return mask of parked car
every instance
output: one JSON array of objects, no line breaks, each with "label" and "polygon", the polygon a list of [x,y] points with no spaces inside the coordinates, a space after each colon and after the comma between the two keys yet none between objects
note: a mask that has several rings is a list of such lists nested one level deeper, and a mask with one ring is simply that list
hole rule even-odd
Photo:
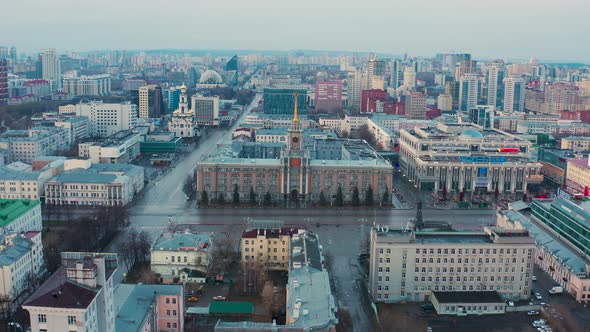
[{"label": "parked car", "polygon": [[226,297],[224,296],[216,296],[212,298],[214,299],[212,300],[218,301],[222,301],[226,300]]},{"label": "parked car", "polygon": [[539,312],[535,310],[530,310],[532,311],[528,311],[527,313],[529,316],[538,315],[539,315]]},{"label": "parked car", "polygon": [[515,306],[515,303],[512,301],[507,301],[508,306],[513,307]]},{"label": "parked car", "polygon": [[537,281],[537,277],[533,275],[532,277],[532,281]]},{"label": "parked car", "polygon": [[537,292],[538,293],[534,293],[536,294],[534,295],[537,300],[542,300],[542,298],[541,294]]},{"label": "parked car", "polygon": [[191,296],[187,298],[187,301],[190,302],[196,302],[200,299],[199,298],[195,296]]}]

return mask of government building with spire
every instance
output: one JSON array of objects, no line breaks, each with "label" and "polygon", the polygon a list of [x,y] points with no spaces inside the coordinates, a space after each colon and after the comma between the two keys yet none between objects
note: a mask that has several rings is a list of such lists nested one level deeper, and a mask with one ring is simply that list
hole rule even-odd
[{"label": "government building with spire", "polygon": [[315,135],[307,135],[299,120],[297,100],[297,93],[294,93],[294,115],[284,143],[266,142],[239,142],[235,141],[228,145],[218,147],[215,152],[207,156],[197,164],[197,189],[199,196],[205,191],[210,200],[219,200],[222,195],[224,201],[231,203],[236,185],[242,202],[249,202],[252,190],[259,205],[268,192],[273,203],[288,206],[306,206],[311,203],[318,203],[322,193],[329,204],[334,204],[338,188],[342,189],[344,203],[351,203],[354,188],[358,187],[360,199],[364,201],[367,189],[371,188],[374,202],[378,206],[384,192],[391,190],[393,167],[363,140],[322,137]]}]

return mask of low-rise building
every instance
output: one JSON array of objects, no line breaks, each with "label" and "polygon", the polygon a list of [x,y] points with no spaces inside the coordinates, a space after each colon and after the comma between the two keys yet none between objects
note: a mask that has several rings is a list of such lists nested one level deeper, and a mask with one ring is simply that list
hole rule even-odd
[{"label": "low-rise building", "polygon": [[77,116],[67,118],[54,122],[54,125],[63,129],[69,132],[70,137],[70,141],[73,143],[77,142],[88,137],[90,133],[89,129],[90,125],[87,117]]},{"label": "low-rise building", "polygon": [[43,257],[43,249],[40,231],[29,231],[25,233],[13,233],[5,234],[0,236],[0,296],[9,299],[11,303],[17,305],[22,303],[27,295],[33,291],[38,277],[44,273],[45,267]]},{"label": "low-rise building", "polygon": [[185,269],[192,270],[206,273],[210,260],[212,241],[210,234],[178,233],[166,233],[160,235],[151,248],[151,268],[153,272],[160,275],[162,282],[166,283],[183,282],[180,278],[181,273]]},{"label": "low-rise building", "polygon": [[586,196],[590,196],[590,158],[585,159],[569,159],[567,162],[566,185],[566,190],[571,193],[581,193]]},{"label": "low-rise building", "polygon": [[42,231],[42,222],[41,205],[38,200],[14,200],[0,199],[0,233],[5,234],[12,232],[21,233],[31,231]]},{"label": "low-rise building", "polygon": [[183,286],[177,285],[158,285],[136,284],[118,284],[114,291],[115,311],[116,315],[115,326],[115,331],[119,332],[138,331],[155,331],[178,332],[184,331],[184,317],[185,307]]},{"label": "low-rise building", "polygon": [[[512,204],[511,209],[497,212],[497,226],[509,229],[526,229],[534,237],[536,245],[535,264],[549,275],[555,284],[561,286],[578,301],[590,301],[590,262],[588,258],[588,247],[583,250],[574,246],[564,237],[561,228],[553,224],[544,224],[549,217],[536,217],[537,213],[528,213],[524,211],[528,205],[521,209]],[[552,204],[547,201],[540,201],[536,204]],[[526,203],[517,202],[521,205]]]},{"label": "low-rise building", "polygon": [[0,135],[0,149],[6,149],[11,152],[10,160],[15,161],[19,161],[29,163],[37,157],[41,156],[54,155],[58,152],[68,150],[71,144],[69,132],[61,128],[49,127],[36,128],[27,130],[9,130]]},{"label": "low-rise building", "polygon": [[255,268],[262,268],[272,270],[283,270],[287,271],[289,267],[289,261],[291,237],[295,234],[299,234],[305,231],[295,228],[286,228],[256,228],[244,231],[242,234],[240,242],[241,260],[243,265],[249,265]]},{"label": "low-rise building", "polygon": [[38,171],[18,171],[6,166],[0,166],[0,199],[16,199],[39,200],[44,194],[44,185],[49,179],[55,175],[50,169],[45,169]]},{"label": "low-rise building", "polygon": [[49,180],[45,184],[45,203],[49,205],[82,205],[105,206],[123,206],[131,202],[137,193],[143,189],[144,183],[144,171],[143,167],[127,164],[93,164],[88,160],[67,160],[64,172]]},{"label": "low-rise building", "polygon": [[142,135],[130,130],[118,132],[104,139],[90,142],[78,143],[79,156],[82,157],[90,158],[92,163],[116,163],[125,164],[137,158],[140,154],[140,144],[144,139]]},{"label": "low-rise building", "polygon": [[432,292],[475,292],[497,291],[503,299],[522,300],[529,299],[532,286],[532,274],[534,262],[535,242],[528,232],[486,227],[483,232],[463,231],[444,232],[440,231],[415,231],[411,228],[401,229],[389,229],[384,226],[371,229],[370,245],[369,292],[374,302],[428,301],[432,299]]},{"label": "low-rise building", "polygon": [[29,312],[32,331],[62,332],[67,331],[90,332],[115,332],[114,287],[115,282],[114,277],[118,264],[117,254],[101,253],[73,252],[63,252],[61,256],[62,266],[23,304],[23,308]]}]

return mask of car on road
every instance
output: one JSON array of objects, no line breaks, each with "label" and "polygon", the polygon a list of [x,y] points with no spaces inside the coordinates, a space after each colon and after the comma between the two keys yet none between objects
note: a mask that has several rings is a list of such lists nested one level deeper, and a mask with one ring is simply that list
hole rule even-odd
[{"label": "car on road", "polygon": [[532,281],[537,281],[537,277],[533,275],[532,277]]},{"label": "car on road", "polygon": [[537,292],[538,293],[534,293],[536,294],[534,295],[537,300],[542,300],[542,298],[541,294]]},{"label": "car on road", "polygon": [[212,298],[214,299],[212,300],[218,301],[222,301],[226,300],[226,297],[224,296],[216,296]]},{"label": "car on road", "polygon": [[515,306],[515,303],[512,301],[507,301],[508,306],[513,307]]},{"label": "car on road", "polygon": [[529,312],[528,310],[527,315],[531,316],[535,315],[539,315],[540,314],[539,311],[533,310],[530,311]]},{"label": "car on road", "polygon": [[190,302],[198,302],[199,298],[195,296],[191,296],[187,298],[187,301]]}]

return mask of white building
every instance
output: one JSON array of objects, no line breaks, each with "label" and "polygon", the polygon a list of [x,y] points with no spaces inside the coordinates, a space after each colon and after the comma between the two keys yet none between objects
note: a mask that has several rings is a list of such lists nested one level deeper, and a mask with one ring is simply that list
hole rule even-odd
[{"label": "white building", "polygon": [[106,96],[111,94],[111,76],[107,74],[100,74],[102,75],[76,76],[65,77],[63,80],[63,88],[64,92],[72,96]]},{"label": "white building", "polygon": [[452,109],[452,95],[442,94],[437,97],[437,107],[442,111],[451,111]]},{"label": "white building", "polygon": [[[131,129],[137,125],[137,106],[129,102],[117,103],[104,103],[101,101],[92,101],[90,102],[75,104],[75,112],[77,116],[83,116],[88,117],[90,124],[90,128],[89,132],[91,137],[107,137],[112,135],[119,131]],[[70,111],[71,107],[62,109],[65,111]],[[61,107],[59,112],[62,113]]]},{"label": "white building", "polygon": [[390,229],[378,227],[371,230],[370,247],[369,290],[374,302],[430,301],[433,292],[459,292],[496,291],[503,299],[520,300],[528,300],[531,293],[535,251],[534,240],[527,231],[507,230],[486,227],[483,232],[463,231],[444,232],[434,231],[414,231],[410,229]]},{"label": "white building", "polygon": [[219,125],[219,96],[214,96],[206,97],[202,95],[192,95],[191,101],[192,107],[192,113],[194,114],[195,120],[197,125],[208,126],[214,126]]},{"label": "white building", "polygon": [[27,293],[32,290],[33,284],[37,277],[42,274],[44,268],[43,249],[40,231],[27,231],[29,232],[19,234],[15,233],[5,234],[0,237],[0,296],[8,298],[12,303],[17,305],[23,302]]},{"label": "white building", "polygon": [[66,160],[64,172],[45,183],[45,203],[49,205],[80,205],[103,206],[124,206],[131,202],[136,194],[142,190],[144,185],[144,171],[143,167],[126,164],[93,164],[88,160]]},{"label": "white building", "polygon": [[71,144],[69,132],[61,128],[41,127],[27,130],[9,130],[0,135],[0,149],[5,149],[10,151],[11,161],[19,161],[29,163],[38,156],[49,156],[54,155],[60,151],[68,150]]},{"label": "white building", "polygon": [[466,111],[477,106],[480,93],[481,85],[481,77],[477,74],[465,74],[460,78],[459,101],[459,110]]},{"label": "white building", "polygon": [[46,169],[39,171],[18,171],[6,166],[0,166],[0,199],[15,199],[38,200],[44,195],[44,183],[54,176],[54,175],[51,169]]},{"label": "white building", "polygon": [[207,271],[210,260],[212,241],[211,234],[196,234],[185,232],[187,233],[164,233],[159,236],[152,247],[151,252],[151,270],[155,273],[161,275],[162,279],[164,283],[171,283],[176,278],[180,278],[181,272],[185,269],[199,273],[203,273]]},{"label": "white building", "polygon": [[504,73],[504,61],[495,61],[490,64],[488,69],[487,92],[487,105],[491,105],[497,108],[502,105],[502,100],[498,100],[498,97],[504,93],[503,81]]},{"label": "white building", "polygon": [[525,92],[525,84],[523,79],[518,77],[508,77],[504,79],[504,106],[503,110],[506,112],[524,112]]},{"label": "white building", "polygon": [[183,84],[181,87],[181,93],[179,103],[179,108],[173,112],[169,125],[168,130],[174,133],[176,137],[187,138],[191,138],[195,136],[195,129],[196,131],[195,122],[194,109],[189,109],[187,97],[186,92],[186,86]]},{"label": "white building", "polygon": [[0,199],[0,234],[7,234],[12,232],[21,233],[31,231],[42,231],[42,221],[41,206],[39,201],[23,200],[12,200]]},{"label": "white building", "polygon": [[61,72],[60,63],[55,49],[45,49],[41,55],[42,65],[42,78],[50,82],[51,84],[51,90],[54,91],[61,89]]},{"label": "white building", "polygon": [[79,156],[89,158],[92,163],[119,163],[123,164],[133,160],[140,155],[140,144],[144,138],[141,134],[128,130],[117,133],[105,139],[99,141],[80,143],[78,145]]},{"label": "white building", "polygon": [[82,139],[89,137],[89,128],[90,126],[88,117],[80,117],[76,116],[65,119],[57,121],[54,124],[55,127],[63,128],[65,130],[69,132],[70,138],[70,142],[75,143]]},{"label": "white building", "polygon": [[117,255],[107,253],[63,252],[61,267],[23,304],[23,308],[29,312],[31,327],[31,331],[62,332],[66,331],[87,332],[115,332],[115,316],[114,293],[115,282],[114,277],[118,263]]}]

